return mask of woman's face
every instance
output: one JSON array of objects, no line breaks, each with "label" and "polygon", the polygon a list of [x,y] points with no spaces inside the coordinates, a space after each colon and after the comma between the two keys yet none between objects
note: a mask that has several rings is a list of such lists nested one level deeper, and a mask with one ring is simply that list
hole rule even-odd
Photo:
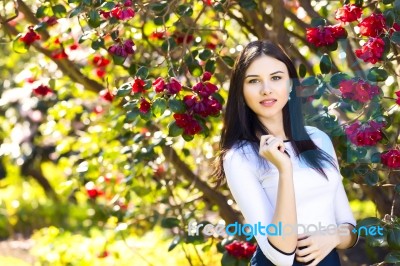
[{"label": "woman's face", "polygon": [[282,119],[282,111],[287,102],[292,83],[286,65],[282,62],[270,56],[263,55],[252,62],[246,72],[243,87],[243,92],[245,101],[248,107],[256,114],[260,121],[264,124],[271,120]]}]

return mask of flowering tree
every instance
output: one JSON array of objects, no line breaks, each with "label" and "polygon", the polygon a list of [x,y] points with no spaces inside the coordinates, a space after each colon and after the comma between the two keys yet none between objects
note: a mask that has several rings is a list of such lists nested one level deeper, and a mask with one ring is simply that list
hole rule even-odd
[{"label": "flowering tree", "polygon": [[[360,221],[360,225],[384,227],[385,235],[379,239],[366,236],[369,245],[388,246],[391,252],[386,257],[386,262],[399,262],[400,230],[398,218],[400,210],[398,202],[400,157],[398,142],[399,135],[398,46],[400,42],[400,1],[310,2],[305,0],[267,1],[240,0],[200,1],[134,1],[76,0],[47,2],[5,0],[1,5],[2,49],[2,69],[0,132],[1,146],[0,177],[7,177],[7,172],[16,170],[9,165],[16,165],[21,176],[34,178],[55,202],[85,202],[99,207],[117,220],[98,218],[104,228],[116,226],[120,231],[138,230],[146,233],[155,223],[170,229],[174,234],[169,250],[190,245],[215,246],[216,242],[202,236],[192,237],[186,232],[189,219],[208,220],[207,211],[214,210],[228,223],[240,220],[238,213],[231,205],[226,187],[215,189],[211,181],[211,162],[218,149],[220,122],[230,70],[236,55],[248,41],[256,38],[272,40],[283,45],[299,67],[302,84],[297,90],[299,96],[304,98],[304,107],[307,124],[319,126],[333,138],[344,178],[358,190],[360,195],[374,200],[379,215]],[[246,263],[254,250],[253,244],[230,240],[217,243],[225,265]],[[56,180],[42,170],[42,165],[50,162],[62,170]],[[191,255],[187,254],[188,262],[193,263]]]}]

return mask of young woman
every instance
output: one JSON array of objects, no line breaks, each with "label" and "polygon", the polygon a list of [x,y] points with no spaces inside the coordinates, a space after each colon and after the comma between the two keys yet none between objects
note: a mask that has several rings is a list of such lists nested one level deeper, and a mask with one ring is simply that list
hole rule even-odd
[{"label": "young woman", "polygon": [[[268,41],[253,41],[247,45],[236,60],[231,78],[223,129],[220,144],[221,152],[217,161],[217,177],[225,178],[232,194],[247,223],[251,225],[264,225],[264,231],[258,231],[254,233],[258,248],[251,261],[252,266],[281,265],[341,265],[336,249],[344,249],[354,246],[357,238],[351,231],[356,225],[342,184],[335,152],[331,141],[325,133],[314,127],[304,126],[301,108],[301,100],[296,93],[296,88],[299,84],[297,73],[293,63],[280,47]],[[280,233],[268,229],[281,228]]]}]

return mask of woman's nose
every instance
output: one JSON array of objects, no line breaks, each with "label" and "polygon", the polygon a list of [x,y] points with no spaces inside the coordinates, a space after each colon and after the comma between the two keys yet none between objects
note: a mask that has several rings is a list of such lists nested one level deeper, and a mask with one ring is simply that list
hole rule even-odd
[{"label": "woman's nose", "polygon": [[261,93],[262,95],[266,95],[271,94],[272,90],[269,83],[267,82],[263,82],[261,88]]}]

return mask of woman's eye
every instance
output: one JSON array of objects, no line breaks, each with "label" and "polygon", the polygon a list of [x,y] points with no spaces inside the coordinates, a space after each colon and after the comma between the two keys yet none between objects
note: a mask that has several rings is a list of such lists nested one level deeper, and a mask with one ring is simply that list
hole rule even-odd
[{"label": "woman's eye", "polygon": [[256,83],[259,81],[256,79],[251,79],[247,82],[250,83]]},{"label": "woman's eye", "polygon": [[282,78],[279,76],[274,76],[270,79],[275,80],[279,80]]}]

